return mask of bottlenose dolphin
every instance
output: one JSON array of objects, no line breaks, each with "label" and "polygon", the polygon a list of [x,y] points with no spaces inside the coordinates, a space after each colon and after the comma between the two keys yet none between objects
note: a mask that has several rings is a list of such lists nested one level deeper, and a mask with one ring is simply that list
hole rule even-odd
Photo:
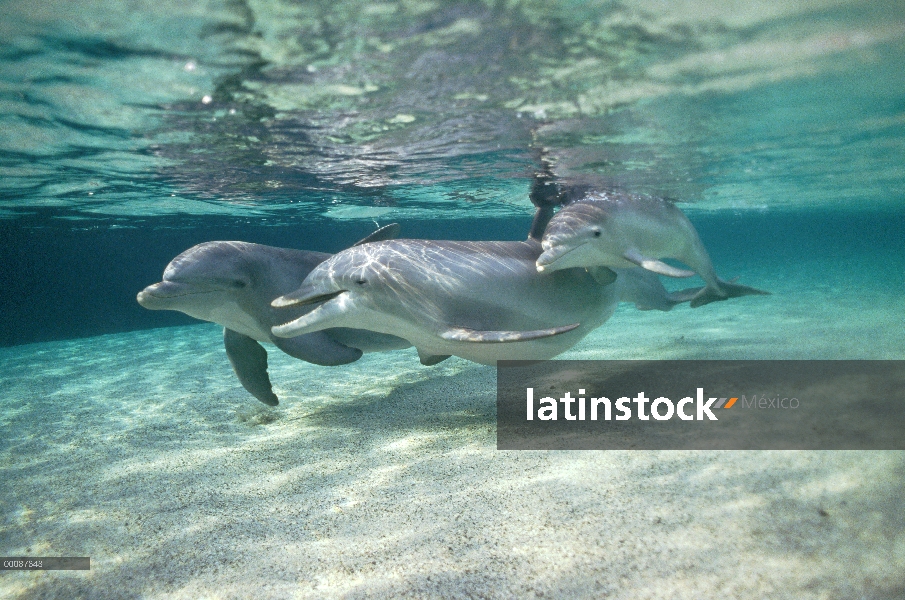
[{"label": "bottlenose dolphin", "polygon": [[[691,301],[691,307],[697,307],[712,302],[745,295],[768,295],[765,291],[725,281],[717,277],[709,256],[692,224],[676,206],[662,199],[610,192],[590,194],[581,200],[566,205],[549,221],[542,239],[543,252],[536,262],[537,271],[545,271],[590,266],[624,267],[639,266],[652,272],[672,277],[688,277],[698,273],[706,283]],[[659,260],[666,257],[678,259],[694,270],[678,269]]]},{"label": "bottlenose dolphin", "polygon": [[[173,259],[165,269],[162,281],[147,287],[136,296],[139,304],[150,310],[177,310],[195,318],[220,324],[224,327],[224,342],[229,361],[243,386],[258,399],[268,405],[278,405],[267,371],[267,353],[259,342],[271,343],[290,356],[319,365],[340,365],[355,361],[365,352],[383,351],[410,347],[409,343],[398,337],[361,330],[331,329],[289,339],[278,338],[271,334],[271,327],[286,320],[286,310],[276,311],[270,304],[272,300],[299,287],[310,271],[332,255],[324,253],[287,249],[236,241],[213,241],[194,246]],[[394,224],[380,229],[357,243],[361,244],[395,237],[400,227]],[[296,318],[307,311],[308,307],[297,309]]]},{"label": "bottlenose dolphin", "polygon": [[[305,307],[321,302],[315,309],[272,329],[274,335],[287,338],[335,327],[361,328],[399,336],[414,344],[424,365],[452,355],[491,366],[499,360],[546,360],[570,348],[612,315],[619,300],[618,273],[607,268],[562,270],[547,274],[538,273],[534,264],[542,250],[539,242],[447,241],[404,239],[369,244],[344,250],[314,268],[297,291],[274,300],[274,307]],[[683,299],[673,299],[647,283],[651,294],[665,296],[650,302],[648,308],[670,307]],[[628,287],[635,296],[644,295],[644,283]]]}]

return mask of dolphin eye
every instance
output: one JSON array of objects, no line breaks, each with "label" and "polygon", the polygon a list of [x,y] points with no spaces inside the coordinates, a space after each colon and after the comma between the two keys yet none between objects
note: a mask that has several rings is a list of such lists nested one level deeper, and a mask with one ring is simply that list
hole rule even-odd
[{"label": "dolphin eye", "polygon": [[594,231],[593,229],[593,236],[595,237],[599,237],[601,236],[601,232],[599,229],[595,229]]},{"label": "dolphin eye", "polygon": [[360,285],[364,285],[367,283],[366,280],[358,280],[357,279],[356,284]]},{"label": "dolphin eye", "polygon": [[248,285],[245,281],[241,280],[233,280],[231,283],[234,288],[240,289],[244,288]]}]

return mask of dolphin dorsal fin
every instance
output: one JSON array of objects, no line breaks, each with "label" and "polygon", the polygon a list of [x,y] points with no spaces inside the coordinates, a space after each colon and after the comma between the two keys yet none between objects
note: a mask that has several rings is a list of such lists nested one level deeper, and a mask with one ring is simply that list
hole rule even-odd
[{"label": "dolphin dorsal fin", "polygon": [[400,232],[401,226],[397,223],[393,223],[378,229],[354,244],[353,247],[373,242],[389,240],[397,238]]},{"label": "dolphin dorsal fin", "polygon": [[579,327],[580,322],[565,326],[545,329],[525,331],[486,331],[463,328],[450,328],[440,334],[441,338],[451,341],[461,341],[477,343],[501,343],[527,341],[549,337],[565,333]]}]

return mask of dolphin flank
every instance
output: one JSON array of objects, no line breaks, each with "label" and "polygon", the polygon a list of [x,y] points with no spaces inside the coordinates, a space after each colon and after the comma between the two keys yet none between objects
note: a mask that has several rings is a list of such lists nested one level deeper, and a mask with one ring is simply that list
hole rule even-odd
[{"label": "dolphin flank", "polygon": [[[400,239],[346,249],[314,268],[299,289],[273,301],[275,307],[317,306],[313,310],[273,328],[274,336],[290,337],[337,327],[349,327],[396,335],[415,345],[423,362],[450,355],[493,366],[498,360],[544,360],[566,351],[612,315],[620,298],[619,274],[608,269],[569,269],[548,273],[537,273],[535,262],[542,252],[539,242],[479,242]],[[682,299],[672,299],[661,286],[641,283],[624,287],[642,304],[666,310]],[[631,279],[634,275],[625,271],[622,276]]]}]

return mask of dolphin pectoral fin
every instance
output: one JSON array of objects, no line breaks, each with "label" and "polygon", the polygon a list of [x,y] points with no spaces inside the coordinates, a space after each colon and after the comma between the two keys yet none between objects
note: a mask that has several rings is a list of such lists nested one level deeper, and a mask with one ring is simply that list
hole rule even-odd
[{"label": "dolphin pectoral fin", "polygon": [[349,347],[334,340],[321,330],[291,338],[274,338],[273,342],[280,350],[293,357],[314,364],[324,366],[334,366],[352,363],[359,359],[363,353],[360,349]]},{"label": "dolphin pectoral fin", "polygon": [[690,305],[693,309],[710,303],[716,301],[722,301],[731,298],[752,295],[771,295],[769,292],[723,280],[717,278],[718,288],[709,285],[700,290],[691,300]]},{"label": "dolphin pectoral fin", "polygon": [[267,352],[258,342],[249,337],[226,328],[224,328],[224,344],[229,361],[242,386],[257,399],[270,406],[278,406],[278,398],[273,392],[267,369]]},{"label": "dolphin pectoral fin", "polygon": [[426,352],[419,348],[416,348],[421,364],[425,366],[432,366],[437,364],[449,358],[452,355],[436,355],[430,354]]},{"label": "dolphin pectoral fin", "polygon": [[696,272],[677,268],[669,265],[658,260],[645,259],[637,263],[637,264],[643,268],[652,272],[662,275],[675,278],[685,278],[694,276]]},{"label": "dolphin pectoral fin", "polygon": [[623,256],[625,259],[645,269],[668,277],[681,278],[690,277],[696,274],[694,271],[686,270],[673,267],[661,261],[645,257],[633,249],[626,252]]},{"label": "dolphin pectoral fin", "polygon": [[396,223],[392,223],[378,229],[354,244],[353,247],[368,243],[395,239],[398,237],[400,230],[400,225]]},{"label": "dolphin pectoral fin", "polygon": [[588,267],[587,270],[594,280],[601,285],[609,285],[616,281],[617,275],[615,271],[607,267],[599,266]]},{"label": "dolphin pectoral fin", "polygon": [[483,331],[464,328],[450,328],[440,334],[441,338],[450,341],[461,341],[479,343],[501,343],[527,341],[549,337],[565,333],[579,327],[580,322],[565,326],[531,331]]}]

